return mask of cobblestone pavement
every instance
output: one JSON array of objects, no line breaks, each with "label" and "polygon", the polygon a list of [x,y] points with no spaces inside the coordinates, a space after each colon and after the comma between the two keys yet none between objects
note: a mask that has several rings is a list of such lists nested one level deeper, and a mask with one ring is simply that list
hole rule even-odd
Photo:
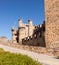
[{"label": "cobblestone pavement", "polygon": [[14,48],[10,47],[0,44],[0,48],[2,48],[6,51],[9,51],[13,53],[19,53],[27,55],[37,61],[43,63],[43,65],[59,65],[59,60],[54,58],[51,56],[46,55],[44,54],[40,54],[33,52],[25,50]]}]

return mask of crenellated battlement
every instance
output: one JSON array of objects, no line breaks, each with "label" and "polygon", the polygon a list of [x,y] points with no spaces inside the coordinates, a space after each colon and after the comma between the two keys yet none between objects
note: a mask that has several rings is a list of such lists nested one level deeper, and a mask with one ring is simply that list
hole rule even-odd
[{"label": "crenellated battlement", "polygon": [[44,24],[45,26],[44,22],[42,25],[36,26],[35,27],[34,31],[32,36],[29,36],[22,39],[22,44],[26,45],[37,46],[45,47],[46,46],[45,43],[45,33],[44,35],[45,31],[45,27]]},{"label": "crenellated battlement", "polygon": [[[13,43],[17,43],[16,42],[19,44],[31,45],[35,45],[38,46],[38,45],[45,46],[44,38],[45,34],[44,36],[45,30],[45,24],[44,23],[40,25],[36,26],[33,25],[32,20],[28,20],[28,24],[23,24],[23,20],[19,19],[18,22],[18,30],[16,30],[13,26],[12,29],[12,39]],[[35,42],[34,43],[34,41],[35,41]],[[36,41],[37,41],[37,42],[36,43]],[[43,44],[44,45],[42,45],[42,44]]]}]

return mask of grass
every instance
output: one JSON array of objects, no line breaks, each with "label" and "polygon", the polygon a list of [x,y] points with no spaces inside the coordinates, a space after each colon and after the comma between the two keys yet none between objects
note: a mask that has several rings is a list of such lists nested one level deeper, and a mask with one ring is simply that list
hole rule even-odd
[{"label": "grass", "polygon": [[31,58],[26,55],[16,54],[8,52],[6,52],[2,49],[0,49],[0,65],[41,65],[41,64],[35,61]]}]

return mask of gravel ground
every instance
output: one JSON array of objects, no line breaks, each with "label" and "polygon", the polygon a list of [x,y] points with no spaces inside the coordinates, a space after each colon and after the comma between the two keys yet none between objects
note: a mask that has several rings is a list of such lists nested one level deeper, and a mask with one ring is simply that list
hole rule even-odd
[{"label": "gravel ground", "polygon": [[13,53],[19,53],[27,55],[37,61],[43,63],[43,65],[59,65],[59,60],[54,58],[51,56],[46,55],[44,54],[40,54],[33,52],[25,50],[14,48],[10,47],[0,44],[0,48],[2,48],[6,51],[9,51]]}]

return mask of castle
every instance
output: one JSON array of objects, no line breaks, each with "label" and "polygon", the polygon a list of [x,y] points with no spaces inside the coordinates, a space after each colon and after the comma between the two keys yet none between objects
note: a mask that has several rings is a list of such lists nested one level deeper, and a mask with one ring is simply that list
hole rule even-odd
[{"label": "castle", "polygon": [[24,24],[21,22],[23,22],[20,18],[18,21],[18,29],[16,30],[13,26],[12,29],[12,42],[15,43],[21,44],[30,45],[41,46],[45,46],[45,38],[44,40],[45,34],[45,21],[42,25],[36,26],[34,26],[32,22],[32,20],[28,20],[28,24]]},{"label": "castle", "polygon": [[0,37],[0,41],[1,43],[0,44],[2,44],[13,47],[22,49],[31,51],[35,52],[40,53],[51,55],[52,55],[59,58],[59,0],[44,0],[44,4],[45,8],[44,6],[45,10],[45,21],[43,21],[43,24],[37,26],[33,25],[33,21],[32,20],[28,20],[28,24],[24,24],[22,19],[19,19],[18,22],[18,28],[17,29],[13,27],[12,27],[11,31],[12,29],[12,39],[10,40],[9,41],[6,37],[2,36],[4,37]]},{"label": "castle", "polygon": [[18,29],[16,30],[13,26],[12,29],[12,42],[15,43],[29,45],[42,46],[47,48],[48,49],[55,48],[59,48],[59,0],[44,0],[45,8],[45,21],[42,25],[36,26],[35,27],[32,23],[32,20],[28,20],[29,23],[27,24],[23,24],[21,19],[19,20],[18,21],[19,25],[18,23]]},{"label": "castle", "polygon": [[12,39],[13,43],[17,43],[22,44],[22,39],[26,37],[32,36],[33,34],[34,28],[36,27],[32,24],[32,20],[28,20],[28,24],[23,24],[23,22],[20,18],[18,21],[18,29],[16,30],[13,26],[12,29]]}]

